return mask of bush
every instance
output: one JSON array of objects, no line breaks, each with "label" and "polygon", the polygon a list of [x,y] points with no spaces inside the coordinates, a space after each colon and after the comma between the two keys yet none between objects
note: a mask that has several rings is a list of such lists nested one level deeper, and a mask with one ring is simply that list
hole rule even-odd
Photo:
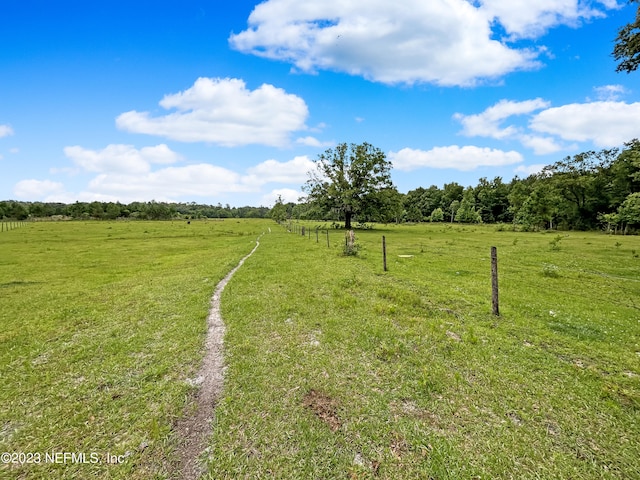
[{"label": "bush", "polygon": [[559,267],[553,264],[549,264],[545,263],[543,265],[542,274],[547,277],[556,278],[560,277],[559,271]]}]

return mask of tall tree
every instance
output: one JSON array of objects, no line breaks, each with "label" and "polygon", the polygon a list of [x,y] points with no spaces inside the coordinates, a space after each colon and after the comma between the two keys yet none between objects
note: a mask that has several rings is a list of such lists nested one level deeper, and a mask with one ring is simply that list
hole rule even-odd
[{"label": "tall tree", "polygon": [[382,190],[394,188],[390,176],[391,162],[387,160],[385,154],[379,149],[365,142],[359,145],[343,143],[320,154],[315,162],[317,168],[309,173],[309,179],[303,187],[308,196],[308,200],[316,204],[325,212],[336,211],[344,218],[346,229],[350,229],[352,220],[358,214],[367,210],[370,203],[378,199],[376,194]]},{"label": "tall tree", "polygon": [[[625,72],[629,73],[636,70],[640,64],[640,4],[636,12],[635,21],[626,25],[619,29],[615,42],[613,53],[614,58],[620,62],[615,70],[618,72]],[[638,2],[638,0],[629,0],[632,2]]]},{"label": "tall tree", "polygon": [[275,203],[269,214],[272,219],[279,223],[285,221],[287,216],[287,212],[286,207],[283,202],[281,195],[278,195],[278,198]]}]

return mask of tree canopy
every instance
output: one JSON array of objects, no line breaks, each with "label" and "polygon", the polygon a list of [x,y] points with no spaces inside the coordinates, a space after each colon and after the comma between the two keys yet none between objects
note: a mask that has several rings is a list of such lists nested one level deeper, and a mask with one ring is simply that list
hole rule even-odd
[{"label": "tree canopy", "polygon": [[[625,72],[629,73],[636,70],[640,64],[640,4],[636,12],[635,21],[625,25],[619,29],[615,42],[613,53],[614,58],[620,62],[615,70],[618,72]],[[638,0],[631,0],[631,2],[638,2]]]},{"label": "tree canopy", "polygon": [[344,220],[346,229],[350,229],[353,217],[365,217],[373,213],[382,214],[386,208],[392,209],[397,207],[398,202],[394,198],[395,189],[392,183],[390,174],[391,164],[381,150],[366,142],[358,145],[342,143],[321,153],[315,162],[317,168],[309,173],[309,179],[303,187],[309,202],[316,205],[324,213],[336,212]]}]

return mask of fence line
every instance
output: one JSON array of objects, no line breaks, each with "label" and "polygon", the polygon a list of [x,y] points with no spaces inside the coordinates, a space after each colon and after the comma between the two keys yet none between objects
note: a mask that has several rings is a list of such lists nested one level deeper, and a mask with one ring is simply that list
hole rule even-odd
[{"label": "fence line", "polygon": [[5,232],[26,226],[28,222],[24,221],[16,221],[10,220],[8,221],[1,221],[0,224],[0,233]]},{"label": "fence line", "polygon": [[[491,294],[492,312],[494,316],[499,316],[499,300],[498,277],[497,254],[497,248],[492,246],[491,249]],[[305,226],[298,226],[289,221],[288,231],[294,233],[301,233],[303,237],[308,236],[309,240],[311,237],[311,227]],[[386,236],[382,235],[382,255],[383,271],[388,272],[387,257],[387,249]],[[325,231],[326,235],[327,247],[330,248],[330,239],[329,230],[328,227]],[[316,226],[315,229],[316,239],[316,243],[319,243],[319,236],[320,226]],[[347,242],[347,238],[345,236],[345,242]]]}]

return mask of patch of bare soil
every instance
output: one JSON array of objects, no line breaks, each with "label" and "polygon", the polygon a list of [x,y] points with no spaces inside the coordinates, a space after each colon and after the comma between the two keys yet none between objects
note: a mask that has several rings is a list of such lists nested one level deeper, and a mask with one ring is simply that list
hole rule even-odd
[{"label": "patch of bare soil", "polygon": [[332,431],[336,431],[340,428],[341,424],[339,417],[337,415],[337,402],[330,397],[322,393],[312,389],[307,393],[303,399],[303,406],[312,410],[314,414],[328,425]]},{"label": "patch of bare soil", "polygon": [[223,347],[225,328],[221,314],[220,303],[221,295],[226,285],[235,273],[251,255],[255,252],[259,245],[259,237],[252,251],[241,260],[217,285],[210,303],[210,310],[207,321],[208,325],[208,330],[205,342],[205,353],[202,365],[197,374],[195,383],[200,385],[195,398],[195,407],[192,414],[180,420],[174,430],[179,440],[177,455],[179,462],[173,477],[188,480],[195,480],[203,474],[206,466],[206,459],[200,457],[207,447],[207,441],[212,431],[212,423],[214,416],[214,410],[221,393],[223,385],[225,368],[224,364]]}]

